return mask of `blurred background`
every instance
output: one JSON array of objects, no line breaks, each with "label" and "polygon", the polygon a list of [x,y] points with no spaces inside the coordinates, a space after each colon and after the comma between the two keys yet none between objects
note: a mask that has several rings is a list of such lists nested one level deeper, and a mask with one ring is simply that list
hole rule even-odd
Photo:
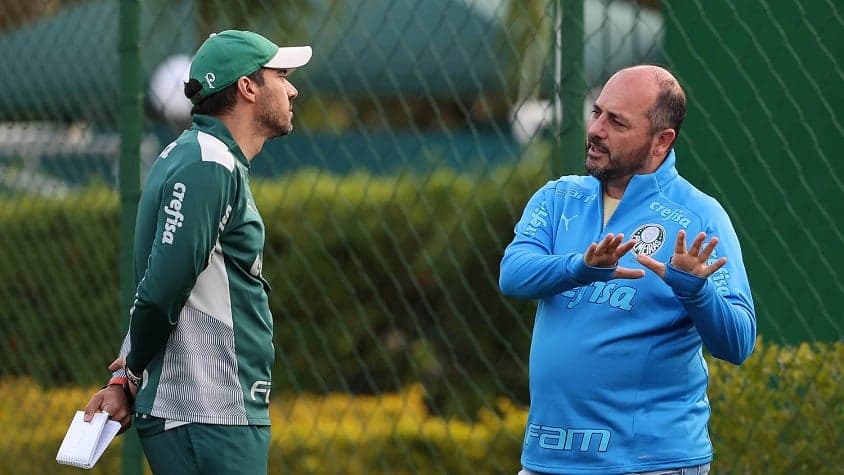
[{"label": "blurred background", "polygon": [[[499,262],[526,201],[548,179],[582,172],[585,117],[605,80],[619,68],[644,62],[670,67],[689,93],[689,112],[676,148],[679,172],[726,207],[740,237],[756,304],[760,337],[755,354],[739,369],[710,358],[714,473],[839,473],[844,443],[844,323],[838,304],[842,299],[844,163],[838,156],[844,147],[844,7],[836,0],[289,0],[285,1],[207,0],[0,0],[0,388],[0,424],[10,435],[0,439],[1,473],[72,473],[53,459],[71,416],[108,377],[105,369],[120,345],[132,292],[127,261],[139,187],[157,153],[189,124],[189,104],[181,92],[192,53],[211,32],[234,28],[255,30],[282,45],[313,45],[314,59],[290,77],[298,89],[294,134],[268,143],[252,165],[253,190],[268,229],[263,270],[271,282],[277,356],[273,385],[271,473],[516,474],[527,408],[527,361],[535,303],[503,298],[497,288]],[[118,438],[93,473],[141,473],[145,469],[132,434]]]}]

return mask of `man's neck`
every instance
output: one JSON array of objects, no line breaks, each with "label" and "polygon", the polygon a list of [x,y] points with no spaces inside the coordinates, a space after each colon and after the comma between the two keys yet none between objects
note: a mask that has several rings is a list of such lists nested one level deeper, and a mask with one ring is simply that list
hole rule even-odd
[{"label": "man's neck", "polygon": [[636,173],[622,177],[610,180],[604,182],[604,191],[610,198],[621,199],[629,183],[634,175],[639,174],[651,174],[656,172],[665,160],[666,156],[658,159],[652,158]]},{"label": "man's neck", "polygon": [[247,160],[250,161],[260,152],[268,138],[257,132],[254,124],[254,120],[245,116],[224,115],[219,118],[227,128]]},{"label": "man's neck", "polygon": [[632,175],[604,182],[604,193],[608,196],[615,199],[621,199],[625,191],[627,186],[632,178]]}]

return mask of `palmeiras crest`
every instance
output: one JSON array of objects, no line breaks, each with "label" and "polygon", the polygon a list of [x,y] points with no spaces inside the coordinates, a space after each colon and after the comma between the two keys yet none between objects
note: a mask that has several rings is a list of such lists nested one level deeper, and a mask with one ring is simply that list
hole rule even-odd
[{"label": "palmeiras crest", "polygon": [[662,225],[650,223],[639,226],[630,237],[637,241],[631,251],[637,255],[642,254],[649,255],[653,255],[661,248],[665,241],[666,235],[666,230]]}]

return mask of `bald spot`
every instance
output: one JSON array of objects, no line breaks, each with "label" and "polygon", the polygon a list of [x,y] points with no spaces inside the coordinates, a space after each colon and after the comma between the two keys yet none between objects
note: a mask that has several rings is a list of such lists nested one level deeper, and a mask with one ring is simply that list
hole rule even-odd
[{"label": "bald spot", "polygon": [[[653,65],[638,65],[619,70],[607,82],[604,87],[612,85],[626,91],[625,100],[637,111],[642,111],[652,124],[652,132],[670,125],[665,123],[669,119],[665,115],[665,103],[662,102],[663,107],[657,112],[656,107],[657,100],[660,95],[667,96],[681,97],[685,104],[685,94],[677,79],[667,70],[661,67]],[[679,132],[679,123],[672,124]]]}]

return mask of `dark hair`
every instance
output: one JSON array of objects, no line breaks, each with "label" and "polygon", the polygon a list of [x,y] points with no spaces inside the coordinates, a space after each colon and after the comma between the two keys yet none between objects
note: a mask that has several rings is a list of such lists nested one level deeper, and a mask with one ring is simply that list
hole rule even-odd
[{"label": "dark hair", "polygon": [[676,133],[675,139],[679,135],[681,126],[686,114],[686,98],[685,93],[679,83],[672,76],[658,78],[659,92],[653,107],[649,110],[647,115],[651,124],[651,133],[655,133],[661,130],[668,129],[674,129]]},{"label": "dark hair", "polygon": [[[191,114],[199,114],[216,116],[231,111],[235,104],[237,92],[236,83],[234,83],[213,94],[203,98],[200,93],[202,86],[198,80],[191,78],[188,82],[184,83],[184,93],[187,98],[192,99],[196,96],[198,99],[192,107]],[[261,73],[261,68],[246,76],[260,86],[264,84],[263,77]]]}]

